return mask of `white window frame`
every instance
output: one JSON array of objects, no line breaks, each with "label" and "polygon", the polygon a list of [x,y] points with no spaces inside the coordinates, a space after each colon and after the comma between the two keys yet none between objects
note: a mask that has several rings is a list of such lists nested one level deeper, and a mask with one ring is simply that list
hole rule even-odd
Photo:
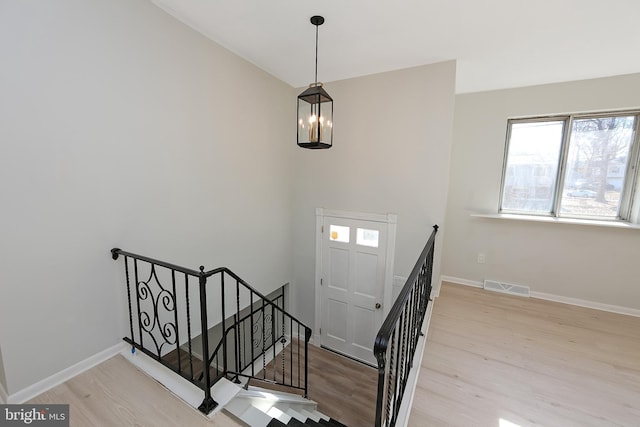
[{"label": "white window frame", "polygon": [[[499,214],[515,215],[573,219],[586,219],[591,221],[636,223],[640,222],[640,196],[635,195],[638,186],[640,163],[640,110],[625,110],[588,113],[512,118],[508,119],[498,209]],[[560,215],[561,194],[564,187],[566,172],[566,165],[574,119],[579,119],[603,117],[625,116],[636,115],[634,135],[627,162],[623,184],[621,189],[619,210],[617,218],[611,218],[579,215],[573,216],[565,214]],[[504,188],[506,183],[508,159],[512,125],[518,123],[548,122],[549,121],[564,121],[563,131],[556,182],[553,195],[553,199],[551,212],[545,213],[538,212],[503,209]]]}]

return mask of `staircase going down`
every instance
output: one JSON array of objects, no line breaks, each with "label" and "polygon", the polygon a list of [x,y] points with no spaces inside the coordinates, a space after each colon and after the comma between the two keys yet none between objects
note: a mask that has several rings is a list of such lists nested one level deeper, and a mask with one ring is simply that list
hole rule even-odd
[{"label": "staircase going down", "polygon": [[248,426],[253,427],[312,426],[346,427],[345,425],[318,411],[316,402],[294,394],[269,390],[251,386],[246,390],[240,391],[229,403],[225,405],[224,410]]}]

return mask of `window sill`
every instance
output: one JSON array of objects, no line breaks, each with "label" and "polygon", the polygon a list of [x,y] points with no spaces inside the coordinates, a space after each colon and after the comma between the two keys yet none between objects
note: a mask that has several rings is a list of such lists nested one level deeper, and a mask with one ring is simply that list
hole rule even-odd
[{"label": "window sill", "polygon": [[595,226],[603,227],[627,229],[636,229],[640,230],[640,225],[622,221],[603,221],[587,219],[563,218],[540,216],[532,215],[510,214],[503,213],[489,214],[473,213],[470,217],[482,218],[501,219],[521,221],[526,221],[548,223]]}]

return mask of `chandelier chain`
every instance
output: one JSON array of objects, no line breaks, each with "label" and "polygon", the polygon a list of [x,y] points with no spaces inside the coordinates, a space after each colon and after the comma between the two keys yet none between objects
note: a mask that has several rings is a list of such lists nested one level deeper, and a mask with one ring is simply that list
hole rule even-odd
[{"label": "chandelier chain", "polygon": [[319,25],[316,25],[316,41],[315,64],[315,79],[316,87],[318,82],[318,76],[317,78],[318,72],[318,33]]}]

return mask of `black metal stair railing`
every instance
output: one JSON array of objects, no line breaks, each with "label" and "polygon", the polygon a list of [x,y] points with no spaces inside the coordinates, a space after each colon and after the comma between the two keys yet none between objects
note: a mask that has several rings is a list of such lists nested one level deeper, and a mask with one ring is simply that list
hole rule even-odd
[{"label": "black metal stair railing", "polygon": [[[115,261],[122,255],[124,263],[129,322],[129,336],[122,339],[132,345],[132,352],[139,350],[203,390],[204,398],[199,410],[207,414],[217,406],[211,394],[211,387],[223,377],[238,381],[240,377],[274,383],[301,390],[307,395],[307,356],[311,329],[285,311],[284,290],[272,299],[267,298],[227,268],[219,268],[205,272],[202,265],[198,271],[113,248],[110,253]],[[219,340],[215,348],[210,344]]]},{"label": "black metal stair railing", "polygon": [[432,285],[433,259],[435,247],[435,237],[439,227],[435,225],[426,245],[406,282],[379,331],[375,339],[374,350],[378,368],[378,380],[375,423],[375,427],[388,427],[395,426],[404,395],[410,371],[413,366],[413,361],[421,331],[422,325],[430,299]]},{"label": "black metal stair railing", "polygon": [[[227,376],[238,382],[240,377],[286,386],[303,391],[303,396],[307,397],[308,387],[306,378],[308,373],[306,363],[311,330],[282,309],[278,301],[284,298],[282,294],[272,300],[263,298],[234,273],[226,271],[226,275],[230,276],[235,282],[236,311],[231,320],[231,324],[225,330],[222,338],[209,359],[209,366],[219,366],[222,359],[223,369]],[[246,309],[240,310],[240,297],[243,290],[248,292],[249,305]],[[225,346],[234,350],[233,357],[224,356]]]}]

